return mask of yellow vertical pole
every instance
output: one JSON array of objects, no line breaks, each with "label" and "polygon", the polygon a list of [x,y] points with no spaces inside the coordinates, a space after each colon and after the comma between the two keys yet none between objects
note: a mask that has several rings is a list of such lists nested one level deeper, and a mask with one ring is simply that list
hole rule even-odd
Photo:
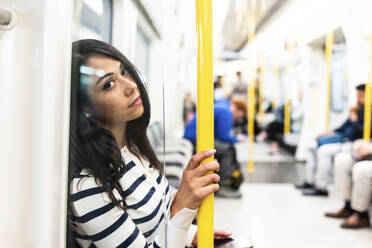
[{"label": "yellow vertical pole", "polygon": [[368,81],[366,85],[365,96],[365,101],[364,120],[364,140],[368,141],[370,140],[371,132],[371,95],[372,67],[372,35],[370,38],[369,36],[370,45],[370,49],[369,74]]},{"label": "yellow vertical pole", "polygon": [[[212,149],[214,146],[214,124],[213,91],[213,57],[212,24],[212,0],[196,0],[196,17],[197,29],[198,51],[198,76],[197,117],[197,151],[199,152],[203,150]],[[213,248],[213,216],[214,208],[213,204],[214,198],[214,194],[211,194],[203,200],[198,212],[198,247],[207,248]],[[210,158],[202,162],[212,161],[214,158]]]},{"label": "yellow vertical pole", "polygon": [[289,43],[286,46],[288,59],[287,62],[286,68],[287,74],[287,81],[285,85],[285,96],[284,115],[284,135],[289,134],[290,132],[290,124],[291,112],[290,114],[291,109],[290,94],[290,90],[292,82],[292,64],[291,57],[292,45],[293,44]]},{"label": "yellow vertical pole", "polygon": [[331,81],[331,62],[333,46],[334,38],[334,31],[331,31],[327,34],[326,39],[325,53],[326,57],[326,80],[327,85],[326,98],[326,116],[325,127],[325,131],[328,131],[329,125],[330,111],[330,107]]},{"label": "yellow vertical pole", "polygon": [[[253,154],[254,132],[255,105],[256,101],[255,96],[255,77],[251,74],[250,81],[248,87],[248,133],[249,140],[248,161],[247,169],[248,173],[253,173],[254,171]],[[249,16],[250,22],[248,33],[248,44],[251,44],[255,38],[256,26],[256,20],[255,16],[256,12],[256,0],[251,0],[250,12]],[[255,74],[253,70],[249,70]]]},{"label": "yellow vertical pole", "polygon": [[259,99],[259,104],[258,108],[259,114],[259,118],[258,120],[259,124],[262,124],[263,120],[262,120],[264,112],[263,109],[263,76],[264,60],[264,56],[262,55],[260,63],[260,65],[258,73],[258,79]]},{"label": "yellow vertical pole", "polygon": [[249,148],[248,169],[247,167],[248,173],[252,173],[254,172],[253,153],[254,133],[254,126],[255,106],[255,101],[256,103],[255,94],[255,86],[252,79],[251,83],[249,83],[248,88],[248,124],[249,144]]},{"label": "yellow vertical pole", "polygon": [[279,101],[279,92],[278,88],[279,80],[279,69],[277,66],[274,68],[274,72],[273,89],[273,94],[275,95],[272,95],[272,109],[274,109],[276,108]]}]

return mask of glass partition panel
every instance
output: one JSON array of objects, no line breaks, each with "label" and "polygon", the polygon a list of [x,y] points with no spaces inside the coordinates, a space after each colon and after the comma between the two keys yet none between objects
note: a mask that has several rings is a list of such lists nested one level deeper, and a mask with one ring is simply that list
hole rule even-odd
[{"label": "glass partition panel", "polygon": [[112,31],[113,9],[113,4],[112,0],[74,0],[74,31],[73,38],[74,40],[86,38],[92,38],[102,40],[106,42],[111,43],[112,39]]},{"label": "glass partition panel", "polygon": [[336,112],[340,112],[344,111],[346,103],[347,97],[347,84],[346,80],[347,80],[345,68],[346,64],[345,61],[346,53],[346,49],[345,45],[334,45],[334,50],[332,55],[331,78],[331,103],[332,111]]}]

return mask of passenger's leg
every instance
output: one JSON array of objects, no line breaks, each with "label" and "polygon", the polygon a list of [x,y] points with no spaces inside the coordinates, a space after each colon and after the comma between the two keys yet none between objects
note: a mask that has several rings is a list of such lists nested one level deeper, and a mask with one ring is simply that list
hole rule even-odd
[{"label": "passenger's leg", "polygon": [[281,123],[274,121],[270,123],[267,129],[268,137],[269,140],[273,141],[277,141],[278,137],[278,134],[284,133],[283,126]]},{"label": "passenger's leg", "polygon": [[305,175],[304,182],[301,184],[294,186],[299,189],[313,188],[314,182],[314,177],[316,169],[316,147],[311,147],[308,151],[308,157],[306,162],[305,171]]},{"label": "passenger's leg", "polygon": [[345,203],[344,207],[337,211],[333,212],[328,212],[325,214],[327,217],[338,218],[348,218],[354,213],[351,208],[350,203],[351,198],[352,180],[352,173],[351,175],[352,168],[356,161],[354,160],[349,152],[340,153],[335,156],[334,163],[334,169],[335,189],[337,194]]},{"label": "passenger's leg", "polygon": [[220,165],[219,176],[220,174],[220,184],[222,185],[229,184],[231,176],[234,170],[233,166],[234,158],[232,152],[231,154],[230,146],[232,145],[226,142],[221,142],[217,140],[215,140],[215,146],[216,152],[215,157],[218,161]]},{"label": "passenger's leg", "polygon": [[370,205],[372,193],[372,161],[363,161],[355,164],[352,171],[353,175],[353,186],[351,198],[351,206],[355,213],[341,224],[341,227],[346,228],[359,228],[366,227],[370,226],[370,222],[369,218],[368,209]]},{"label": "passenger's leg", "polygon": [[220,170],[218,173],[220,176],[220,188],[218,192],[216,192],[216,196],[219,196],[231,198],[240,198],[241,194],[232,180],[234,175],[234,171],[238,170],[240,174],[239,166],[238,162],[237,164],[235,149],[232,144],[215,140],[215,144],[216,152],[215,157],[218,161],[220,165]]},{"label": "passenger's leg", "polygon": [[303,191],[304,195],[324,196],[328,196],[327,185],[329,184],[331,171],[332,171],[332,160],[334,156],[340,151],[341,147],[341,143],[337,143],[333,144],[327,144],[322,146],[318,148],[317,153],[317,169],[315,175],[315,189],[307,190]]},{"label": "passenger's leg", "polygon": [[349,201],[351,200],[352,178],[352,170],[353,166],[356,162],[352,157],[350,153],[348,152],[344,152],[346,153],[340,153],[335,156],[334,165],[334,171],[335,189],[337,194],[340,198],[341,199],[345,201]]},{"label": "passenger's leg", "polygon": [[318,168],[315,177],[315,187],[321,190],[326,190],[328,185],[330,181],[330,177],[332,172],[332,161],[334,157],[341,149],[341,143],[336,143],[334,144],[328,144],[321,146],[318,150],[317,156],[318,158]]}]

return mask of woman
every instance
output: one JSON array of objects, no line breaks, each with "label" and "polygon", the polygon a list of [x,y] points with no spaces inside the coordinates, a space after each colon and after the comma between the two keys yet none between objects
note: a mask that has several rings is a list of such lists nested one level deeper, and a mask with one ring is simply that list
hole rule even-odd
[{"label": "woman", "polygon": [[[163,169],[155,155],[147,138],[146,131],[150,117],[150,109],[149,100],[141,76],[135,67],[117,50],[110,45],[96,40],[82,40],[73,43],[72,53],[70,146],[69,191],[69,233],[73,234],[73,243],[82,247],[166,247],[185,247],[188,229],[202,200],[208,195],[218,190],[218,174],[204,175],[207,171],[220,169],[216,160],[200,165],[201,161],[213,155],[215,150],[203,151],[193,156],[184,172],[178,192],[170,189],[166,179],[161,175]],[[230,234],[219,232],[215,236],[226,237]]]}]

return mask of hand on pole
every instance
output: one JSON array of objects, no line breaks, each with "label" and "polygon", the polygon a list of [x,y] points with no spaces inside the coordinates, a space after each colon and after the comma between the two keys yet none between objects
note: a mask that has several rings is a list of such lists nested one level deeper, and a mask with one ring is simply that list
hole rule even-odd
[{"label": "hand on pole", "polygon": [[203,199],[210,194],[216,192],[219,188],[218,182],[220,178],[216,173],[205,174],[210,171],[215,171],[219,170],[220,166],[217,160],[201,163],[204,160],[214,155],[217,150],[205,150],[194,155],[190,160],[188,164],[183,173],[181,181],[180,186],[176,194],[171,206],[171,217],[184,208],[192,209],[196,209],[200,206]]},{"label": "hand on pole", "polygon": [[[220,230],[214,230],[214,239],[216,240],[229,238],[232,234],[232,233]],[[193,239],[192,244],[193,246],[197,246],[197,233],[196,233]]]}]

